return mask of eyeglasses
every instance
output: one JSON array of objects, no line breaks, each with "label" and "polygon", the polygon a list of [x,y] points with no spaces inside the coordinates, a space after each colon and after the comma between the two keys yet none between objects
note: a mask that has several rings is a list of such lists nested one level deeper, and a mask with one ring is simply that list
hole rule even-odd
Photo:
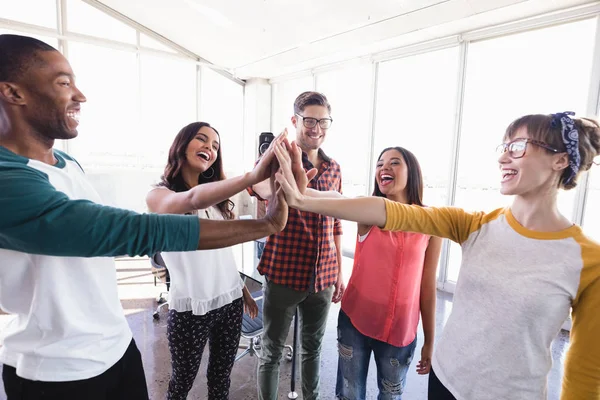
[{"label": "eyeglasses", "polygon": [[317,123],[319,124],[320,128],[324,130],[329,129],[333,121],[331,117],[329,118],[318,119],[309,117],[305,117],[299,114],[295,115],[302,118],[304,127],[309,128],[307,129],[312,129],[316,127]]},{"label": "eyeglasses", "polygon": [[508,152],[510,157],[514,159],[522,158],[526,154],[527,144],[530,143],[537,146],[541,147],[551,152],[555,153],[559,153],[560,151],[551,147],[547,144],[543,142],[537,140],[526,138],[518,138],[508,143],[504,143],[498,146],[496,150],[499,154],[502,154]]}]

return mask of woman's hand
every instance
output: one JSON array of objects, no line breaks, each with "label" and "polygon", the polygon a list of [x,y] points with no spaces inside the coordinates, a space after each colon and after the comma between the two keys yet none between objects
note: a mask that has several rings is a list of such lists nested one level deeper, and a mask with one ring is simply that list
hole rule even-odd
[{"label": "woman's hand", "polygon": [[315,177],[318,172],[316,168],[314,168],[308,171],[305,171],[302,161],[302,151],[294,140],[289,146],[286,140],[282,143],[285,144],[288,151],[290,161],[291,169],[299,191],[304,195],[309,182]]},{"label": "woman's hand", "polygon": [[244,305],[244,312],[250,316],[253,320],[258,314],[258,306],[256,302],[248,292],[248,294],[244,293],[243,299]]},{"label": "woman's hand", "polygon": [[[280,190],[284,193],[286,201],[290,207],[297,207],[302,203],[304,196],[298,185],[292,169],[292,160],[285,144],[283,143],[274,147],[274,151],[280,167],[275,176],[277,182],[280,186]],[[301,173],[298,173],[301,186],[305,191],[309,178],[303,168]],[[290,151],[295,152],[294,147],[292,146]]]},{"label": "woman's hand", "polygon": [[283,143],[287,147],[287,128],[277,136],[270,144],[267,150],[263,154],[259,161],[250,173],[252,185],[270,179],[272,169],[277,169],[277,160],[275,156],[274,149],[277,145]]},{"label": "woman's hand", "polygon": [[417,368],[417,374],[424,375],[429,373],[431,369],[431,361],[433,350],[433,346],[427,343],[423,345],[421,352],[421,359],[418,363]]}]

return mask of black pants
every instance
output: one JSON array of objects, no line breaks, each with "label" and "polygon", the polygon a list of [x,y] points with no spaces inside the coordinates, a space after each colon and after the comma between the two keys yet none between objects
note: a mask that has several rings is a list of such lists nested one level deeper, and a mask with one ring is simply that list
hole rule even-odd
[{"label": "black pants", "polygon": [[241,298],[204,315],[194,315],[190,312],[178,312],[174,310],[169,310],[167,331],[172,367],[172,373],[167,394],[167,400],[185,400],[192,387],[200,366],[202,356],[205,345],[209,341],[209,357],[207,374],[208,394],[208,400],[224,400],[229,398],[230,377],[237,352],[240,338],[243,313],[243,303]]},{"label": "black pants", "polygon": [[136,400],[149,400],[145,377],[140,353],[133,339],[123,357],[114,365],[99,376],[83,380],[59,382],[51,382],[33,381],[17,376],[15,368],[4,364],[2,374],[7,400]]},{"label": "black pants", "polygon": [[439,380],[431,368],[429,375],[428,386],[428,399],[431,400],[457,400]]}]

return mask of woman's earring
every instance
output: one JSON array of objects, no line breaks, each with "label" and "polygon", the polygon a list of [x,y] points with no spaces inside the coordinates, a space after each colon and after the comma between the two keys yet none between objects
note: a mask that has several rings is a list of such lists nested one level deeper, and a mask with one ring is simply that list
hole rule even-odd
[{"label": "woman's earring", "polygon": [[215,171],[214,171],[213,167],[210,167],[209,172],[210,170],[210,176],[206,175],[206,171],[202,173],[202,176],[207,179],[211,179],[215,175]]}]

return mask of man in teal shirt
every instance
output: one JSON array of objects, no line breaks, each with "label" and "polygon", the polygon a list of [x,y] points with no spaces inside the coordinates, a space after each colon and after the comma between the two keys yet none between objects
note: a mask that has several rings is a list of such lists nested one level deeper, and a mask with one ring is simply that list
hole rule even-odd
[{"label": "man in teal shirt", "polygon": [[[56,139],[76,138],[80,105],[87,100],[75,84],[74,74],[67,60],[54,48],[36,39],[14,35],[0,35],[0,309],[16,316],[0,334],[0,361],[3,365],[3,381],[9,399],[147,400],[148,396],[140,354],[135,345],[118,297],[113,257],[123,255],[151,255],[159,251],[186,251],[225,247],[267,236],[283,229],[287,220],[287,206],[284,200],[275,196],[268,215],[261,220],[225,221],[200,220],[195,216],[139,214],[129,211],[100,205],[100,198],[88,181],[80,165],[70,156],[53,148]],[[256,174],[262,181],[270,175],[270,165]]]}]

